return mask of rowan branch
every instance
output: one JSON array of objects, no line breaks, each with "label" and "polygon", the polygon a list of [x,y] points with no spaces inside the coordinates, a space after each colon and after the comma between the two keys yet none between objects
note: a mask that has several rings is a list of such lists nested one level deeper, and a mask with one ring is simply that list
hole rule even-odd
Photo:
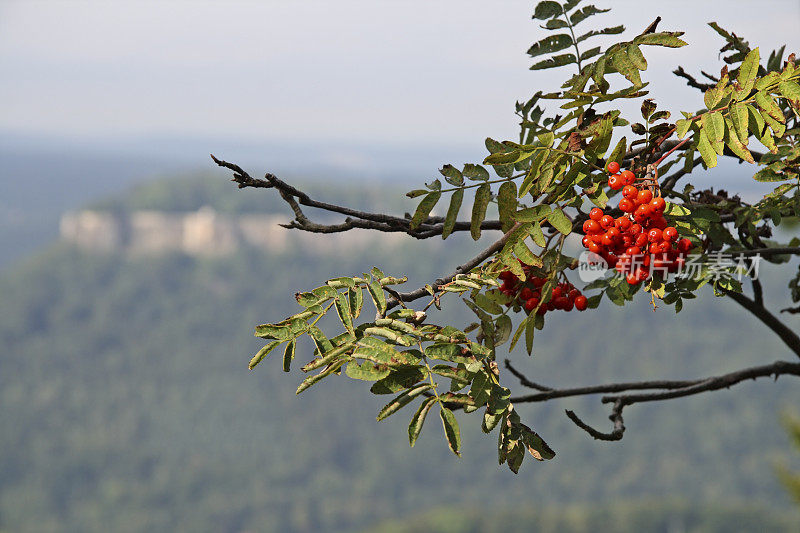
[{"label": "rowan branch", "polygon": [[624,407],[638,403],[667,400],[728,388],[743,381],[771,376],[776,379],[781,375],[791,375],[800,376],[800,363],[780,361],[767,365],[747,368],[725,374],[700,379],[677,381],[645,381],[612,383],[593,386],[558,389],[531,382],[506,360],[505,365],[520,381],[522,385],[542,391],[534,394],[510,398],[511,404],[544,402],[560,398],[656,389],[657,391],[637,394],[617,394],[601,397],[601,403],[613,403],[610,418],[614,424],[613,429],[609,434],[601,432],[582,421],[573,411],[566,411],[567,415],[577,426],[586,431],[595,439],[612,441],[621,439],[625,429],[622,417]]},{"label": "rowan branch", "polygon": [[[444,229],[444,221],[442,217],[429,217],[415,229],[410,228],[410,217],[401,217],[380,213],[362,211],[313,199],[308,194],[281,180],[273,174],[267,172],[263,179],[252,177],[238,165],[221,160],[211,155],[216,164],[233,172],[233,181],[241,188],[275,188],[296,216],[294,220],[281,226],[291,229],[297,229],[312,233],[337,233],[357,229],[366,229],[384,232],[401,232],[418,239],[425,239],[441,235]],[[347,216],[341,224],[324,224],[311,221],[300,206],[305,206]],[[481,223],[481,230],[501,230],[500,220],[486,220]],[[452,232],[471,231],[471,221],[457,221]]]},{"label": "rowan branch", "polygon": [[[520,224],[516,223],[513,227],[500,238],[467,262],[457,267],[453,273],[443,278],[439,278],[430,284],[434,292],[438,292],[442,286],[452,281],[457,275],[467,273],[485,261],[490,257],[501,250],[512,233]],[[398,293],[387,301],[387,310],[396,306],[401,302],[409,302],[431,294],[426,287],[422,287],[413,291],[402,293]]]},{"label": "rowan branch", "polygon": [[752,314],[773,331],[796,356],[800,357],[800,337],[773,314],[765,307],[754,300],[742,294],[726,289],[722,289],[726,295]]}]

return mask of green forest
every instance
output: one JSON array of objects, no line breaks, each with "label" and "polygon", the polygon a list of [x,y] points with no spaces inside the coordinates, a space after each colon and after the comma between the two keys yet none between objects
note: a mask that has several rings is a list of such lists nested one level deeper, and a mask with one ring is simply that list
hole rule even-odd
[{"label": "green forest", "polygon": [[[519,408],[558,454],[551,462],[529,465],[517,477],[497,465],[494,439],[483,436],[476,424],[462,424],[464,460],[453,457],[435,425],[426,428],[413,451],[404,440],[407,416],[374,421],[385,399],[364,394],[368,384],[331,378],[298,398],[294,391],[302,375],[283,376],[280,358],[274,354],[255,372],[248,372],[247,361],[262,343],[252,336],[253,326],[297,312],[292,293],[314,287],[318,280],[364,272],[376,264],[391,274],[408,274],[414,287],[436,277],[478,246],[466,237],[446,244],[410,241],[397,250],[321,256],[302,249],[270,254],[245,250],[227,258],[196,258],[175,254],[143,258],[90,254],[56,243],[0,273],[0,532],[95,531],[509,531],[591,531],[594,523],[614,523],[617,531],[797,531],[800,515],[775,473],[780,464],[796,468],[800,459],[780,421],[782,414],[800,410],[800,387],[790,378],[741,384],[733,389],[657,405],[637,405],[626,412],[626,437],[619,443],[595,442],[566,418],[564,409],[575,409],[584,419],[602,426],[608,413],[594,397]],[[555,386],[584,385],[607,380],[681,378],[718,373],[787,357],[783,345],[729,301],[714,297],[710,290],[676,314],[668,307],[652,312],[646,297],[618,310],[604,301],[598,312],[554,318],[537,337],[532,357],[519,350],[508,356],[530,377]],[[156,183],[98,205],[103,208],[185,210],[210,205],[224,212],[255,211],[267,194],[239,191],[230,182],[186,179]],[[346,197],[357,206],[379,196],[365,186],[333,189],[318,185],[309,189]],[[764,274],[767,297],[781,295],[786,288],[770,282],[768,269]],[[468,322],[467,309],[450,305],[450,320]],[[311,347],[300,345],[296,354],[301,364],[311,357]],[[398,518],[411,511],[417,516],[411,521]]]}]

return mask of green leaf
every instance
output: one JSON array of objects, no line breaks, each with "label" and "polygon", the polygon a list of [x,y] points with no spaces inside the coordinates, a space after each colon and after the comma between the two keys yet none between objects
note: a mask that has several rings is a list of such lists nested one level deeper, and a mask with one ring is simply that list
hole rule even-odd
[{"label": "green leaf", "polygon": [[785,118],[781,109],[775,101],[772,96],[765,92],[760,91],[755,94],[755,100],[757,104],[767,115],[784,124]]},{"label": "green leaf", "polygon": [[347,361],[345,358],[332,364],[318,374],[310,376],[302,382],[296,391],[296,394],[299,394],[306,390],[324,378],[340,369]]},{"label": "green leaf", "polygon": [[348,290],[348,295],[351,314],[353,318],[358,318],[361,312],[363,305],[363,291],[360,287]]},{"label": "green leaf", "polygon": [[390,416],[412,401],[415,397],[432,388],[431,384],[426,383],[418,385],[403,392],[382,408],[377,417],[377,420],[380,421]]},{"label": "green leaf", "polygon": [[462,174],[457,168],[450,164],[447,164],[439,171],[445,178],[447,182],[453,185],[458,186],[462,185],[464,182]]},{"label": "green leaf", "polygon": [[601,35],[613,35],[622,33],[625,29],[623,25],[613,27],[605,28],[601,30],[593,30],[579,36],[576,40],[577,44],[585,40],[594,36]]},{"label": "green leaf", "polygon": [[517,187],[515,182],[511,181],[506,181],[500,185],[497,196],[498,208],[502,231],[507,232],[514,224],[514,216],[517,206]]},{"label": "green leaf", "polygon": [[418,206],[413,216],[409,225],[409,229],[414,230],[418,228],[422,222],[424,222],[428,217],[433,208],[439,200],[441,196],[441,191],[433,191],[425,196]]},{"label": "green leaf", "polygon": [[710,113],[706,113],[701,116],[701,122],[703,130],[707,137],[711,146],[717,154],[722,155],[724,148],[723,141],[725,128],[723,116],[719,112],[715,111]]},{"label": "green leaf", "polygon": [[641,86],[641,79],[638,70],[628,56],[627,52],[624,50],[619,50],[611,56],[612,63],[619,73],[623,75],[627,79],[635,86]]},{"label": "green leaf", "polygon": [[606,56],[602,56],[595,62],[592,74],[592,78],[599,88],[605,83],[604,77],[606,69]]},{"label": "green leaf", "polygon": [[357,285],[354,279],[349,277],[340,277],[331,279],[326,282],[327,285],[335,289],[342,288],[353,288]]},{"label": "green leaf", "polygon": [[471,235],[474,240],[478,240],[481,235],[481,225],[485,218],[488,205],[491,198],[491,190],[489,184],[483,184],[476,190],[475,200],[473,206],[470,230]]},{"label": "green leaf", "polygon": [[550,30],[558,29],[568,27],[569,25],[567,22],[559,18],[554,18],[547,21],[544,27]]},{"label": "green leaf", "polygon": [[683,139],[690,128],[692,121],[687,119],[680,119],[676,121],[676,132],[679,138]]},{"label": "green leaf", "polygon": [[306,321],[297,317],[288,320],[287,324],[264,324],[256,326],[255,331],[255,336],[267,339],[286,341],[303,333],[308,327]]},{"label": "green leaf", "polygon": [[300,368],[304,372],[308,372],[327,365],[338,360],[346,360],[350,357],[347,354],[353,350],[355,343],[351,341],[336,347],[325,353],[323,357],[319,357],[314,359],[302,367]]},{"label": "green leaf", "polygon": [[784,81],[779,84],[778,88],[782,96],[791,101],[796,102],[800,101],[800,85],[793,81]]},{"label": "green leaf", "polygon": [[546,246],[546,240],[545,238],[539,222],[534,222],[530,230],[530,236],[534,243],[543,248]]},{"label": "green leaf", "polygon": [[633,64],[638,70],[643,71],[647,69],[647,62],[639,47],[636,44],[632,43],[627,46],[626,50],[628,57]]},{"label": "green leaf", "polygon": [[511,334],[512,326],[511,318],[507,315],[502,315],[497,318],[495,325],[495,336],[494,343],[495,347],[499,346],[509,340]]},{"label": "green leaf", "polygon": [[377,310],[380,314],[384,314],[386,310],[386,301],[384,292],[382,287],[378,281],[374,280],[367,285],[368,290]]},{"label": "green leaf", "polygon": [[[602,50],[600,46],[587,50],[581,53],[580,58],[581,61],[584,61],[600,54]],[[592,71],[587,71],[590,73]]]},{"label": "green leaf", "polygon": [[527,52],[531,57],[535,57],[541,55],[560,51],[571,47],[573,43],[571,36],[567,34],[558,34],[554,35],[551,35],[533,44]]},{"label": "green leaf", "polygon": [[521,209],[516,212],[514,216],[515,220],[522,222],[537,222],[545,218],[550,211],[550,207],[544,203],[533,207]]},{"label": "green leaf", "polygon": [[721,88],[717,87],[711,87],[705,91],[704,96],[704,102],[707,108],[707,109],[711,110],[715,108],[718,103],[722,100],[724,94]]},{"label": "green leaf", "polygon": [[431,408],[437,401],[436,397],[428,397],[420,405],[418,409],[413,416],[408,427],[408,431],[410,446],[414,447],[423,427],[427,415]]},{"label": "green leaf", "polygon": [[560,67],[569,64],[577,63],[577,57],[573,54],[561,54],[536,63],[530,67],[530,70],[540,70]]},{"label": "green leaf", "polygon": [[759,48],[755,48],[748,53],[740,66],[737,80],[739,87],[735,92],[735,99],[738,101],[744,100],[752,90],[758,72],[760,61],[760,55]]},{"label": "green leaf", "polygon": [[683,32],[657,32],[638,36],[632,41],[636,44],[643,45],[655,45],[673,48],[683,47],[687,45],[687,43],[678,37],[683,36]]},{"label": "green leaf", "polygon": [[756,181],[765,182],[774,182],[783,181],[788,179],[792,176],[778,173],[768,167],[766,167],[756,173],[753,177]]},{"label": "green leaf", "polygon": [[727,126],[725,134],[725,143],[730,149],[730,150],[740,158],[750,163],[754,163],[753,156],[743,143],[742,144],[730,118],[726,118],[725,122]]},{"label": "green leaf", "polygon": [[539,267],[543,264],[541,259],[532,252],[522,240],[521,240],[514,244],[513,249],[515,255],[525,264]]},{"label": "green leaf", "polygon": [[464,165],[463,175],[470,179],[474,181],[487,181],[490,177],[489,172],[483,167],[479,165],[469,163]]},{"label": "green leaf", "polygon": [[556,207],[547,216],[548,221],[556,230],[565,235],[569,235],[572,230],[572,223],[562,210]]},{"label": "green leaf", "polygon": [[370,360],[366,360],[359,365],[356,361],[351,361],[345,369],[345,373],[349,378],[365,381],[378,381],[388,376],[392,372],[388,366],[377,364]]},{"label": "green leaf", "polygon": [[459,425],[454,414],[448,409],[442,406],[440,411],[440,415],[443,424],[444,430],[449,447],[457,456],[460,456],[461,440]]},{"label": "green leaf", "polygon": [[557,2],[548,0],[537,3],[533,17],[533,18],[541,20],[549,19],[562,13],[561,5]]},{"label": "green leaf", "polygon": [[592,5],[588,5],[581,9],[576,11],[570,15],[570,21],[573,25],[573,26],[578,24],[589,17],[596,14],[605,13],[611,10],[609,9],[599,9]]},{"label": "green leaf", "polygon": [[749,116],[748,110],[746,105],[741,103],[735,103],[730,107],[730,111],[729,113],[732,125],[741,144],[746,145],[748,144],[749,138],[748,130]]},{"label": "green leaf", "polygon": [[279,345],[283,341],[274,341],[261,348],[257,354],[253,356],[249,363],[248,368],[251,370],[263,360],[273,349]]},{"label": "green leaf", "polygon": [[295,355],[296,343],[295,339],[293,339],[287,343],[284,351],[283,364],[283,368],[284,372],[290,372],[291,363]]},{"label": "green leaf", "polygon": [[378,381],[370,388],[370,392],[377,395],[392,394],[399,392],[426,378],[425,372],[419,368],[412,368],[403,367],[391,371],[388,376]]},{"label": "green leaf", "polygon": [[446,239],[452,232],[456,222],[459,211],[463,201],[464,189],[458,189],[453,192],[445,219],[443,224],[442,235],[442,239]]},{"label": "green leaf", "polygon": [[459,344],[443,343],[435,343],[425,348],[425,355],[430,358],[458,363],[462,363],[466,364],[474,361],[476,359],[468,351]]},{"label": "green leaf", "polygon": [[351,335],[355,334],[353,326],[350,304],[348,294],[344,293],[340,293],[335,301],[336,310],[340,320],[346,329]]},{"label": "green leaf", "polygon": [[316,325],[310,325],[308,329],[308,333],[314,342],[316,347],[320,354],[324,354],[329,351],[333,349],[332,343]]},{"label": "green leaf", "polygon": [[708,168],[716,167],[717,163],[717,154],[710,143],[706,134],[705,129],[704,129],[699,132],[697,147],[703,160]]},{"label": "green leaf", "polygon": [[556,454],[539,435],[524,424],[520,424],[523,442],[528,450],[535,459],[540,461],[553,459]]},{"label": "green leaf", "polygon": [[624,156],[627,150],[627,142],[626,137],[623,136],[619,141],[608,157],[607,162],[615,161],[621,163]]}]

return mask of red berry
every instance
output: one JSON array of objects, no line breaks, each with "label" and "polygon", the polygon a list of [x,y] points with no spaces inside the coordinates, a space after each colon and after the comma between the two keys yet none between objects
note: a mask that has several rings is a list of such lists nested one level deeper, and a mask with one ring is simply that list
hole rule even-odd
[{"label": "red berry", "polygon": [[665,200],[661,197],[657,197],[652,199],[649,205],[654,213],[658,213],[659,214],[663,212],[666,206]]},{"label": "red berry", "polygon": [[621,180],[620,175],[616,174],[610,176],[608,182],[609,187],[613,190],[617,190],[621,189],[624,185]]},{"label": "red berry", "polygon": [[597,221],[593,220],[586,220],[583,225],[583,230],[585,234],[591,234],[600,232],[602,229],[600,225]]},{"label": "red berry", "polygon": [[600,221],[604,215],[603,210],[599,208],[596,207],[592,209],[591,210],[589,214],[589,218],[595,221]]},{"label": "red berry", "polygon": [[530,288],[526,287],[525,287],[520,291],[519,295],[522,300],[527,300],[533,297],[533,292]]},{"label": "red berry", "polygon": [[662,239],[662,232],[661,230],[657,228],[652,228],[648,233],[648,241],[652,243],[656,243],[661,241]]},{"label": "red berry", "polygon": [[557,309],[566,310],[569,304],[569,300],[567,297],[563,296],[558,296],[560,297],[555,298],[553,302],[554,307]]},{"label": "red berry", "polygon": [[625,254],[629,255],[630,256],[636,256],[642,254],[641,249],[637,246],[632,246],[628,248],[627,248],[625,252]]},{"label": "red berry", "polygon": [[641,282],[640,281],[635,273],[631,272],[626,275],[626,280],[628,284],[632,285],[636,285]]},{"label": "red berry", "polygon": [[635,182],[635,177],[634,173],[629,170],[624,170],[626,171],[622,171],[620,175],[624,185],[631,185]]},{"label": "red berry", "polygon": [[592,242],[590,236],[587,235],[582,238],[582,244],[584,247],[588,247],[589,243]]},{"label": "red berry", "polygon": [[671,242],[675,240],[678,236],[678,232],[676,228],[669,226],[664,229],[662,233],[663,239]]},{"label": "red berry", "polygon": [[532,283],[536,288],[540,288],[545,284],[546,284],[547,280],[548,279],[540,277],[537,277],[533,278]]},{"label": "red berry", "polygon": [[652,200],[653,196],[652,192],[648,189],[644,189],[646,190],[638,191],[636,199],[636,204],[647,204]]},{"label": "red berry", "polygon": [[531,312],[539,303],[539,299],[532,297],[525,301],[524,307],[526,311]]},{"label": "red berry", "polygon": [[630,199],[626,198],[622,198],[619,203],[619,208],[624,212],[628,212],[626,213],[632,212],[635,208],[635,204]]},{"label": "red berry", "polygon": [[619,216],[615,221],[615,226],[623,232],[631,228],[632,223],[629,218],[623,216]]},{"label": "red berry", "polygon": [[645,246],[648,241],[648,235],[644,233],[640,233],[636,236],[635,241],[635,245],[641,248],[641,247]]},{"label": "red berry", "polygon": [[611,174],[615,174],[619,172],[620,167],[619,163],[613,161],[609,163],[608,162],[607,169],[608,173]]},{"label": "red berry", "polygon": [[557,286],[552,289],[551,296],[554,299],[559,297],[562,296],[562,288],[559,286]]},{"label": "red berry", "polygon": [[588,300],[585,296],[581,295],[575,298],[574,304],[575,308],[579,311],[585,311],[588,307]]},{"label": "red berry", "polygon": [[639,192],[637,188],[632,185],[625,185],[622,190],[622,193],[624,197],[635,201]]},{"label": "red berry", "polygon": [[608,215],[604,215],[599,222],[601,226],[603,229],[607,229],[613,227],[614,223],[614,219],[612,216]]},{"label": "red berry", "polygon": [[510,271],[509,270],[505,270],[498,275],[499,279],[506,281],[510,281],[514,279],[515,275]]},{"label": "red berry", "polygon": [[693,246],[692,242],[689,239],[685,238],[681,238],[677,243],[677,248],[679,252],[683,253],[687,253]]}]

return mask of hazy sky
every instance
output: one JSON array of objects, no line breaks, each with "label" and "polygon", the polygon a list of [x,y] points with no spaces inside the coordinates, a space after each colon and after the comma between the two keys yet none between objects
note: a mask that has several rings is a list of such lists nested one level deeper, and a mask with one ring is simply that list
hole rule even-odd
[{"label": "hazy sky", "polygon": [[[528,45],[546,34],[530,18],[535,2],[442,0],[412,1],[301,0],[246,2],[109,1],[95,2],[70,1],[0,0],[0,131],[69,138],[186,137],[220,136],[253,140],[329,140],[389,143],[474,143],[488,135],[509,138],[516,132],[513,101],[525,98],[538,89],[555,89],[568,71],[529,72]],[[680,50],[646,49],[650,67],[644,78],[654,82],[653,95],[673,110],[701,108],[700,97],[668,73],[678,64],[718,71],[717,52],[721,42],[705,22],[714,20],[762,47],[762,54],[787,41],[790,49],[800,50],[800,4],[797,0],[657,1],[596,0],[596,5],[614,10],[584,22],[583,26],[626,24],[628,37],[636,34],[659,14],[663,17],[660,30],[684,30],[690,46]]]}]

